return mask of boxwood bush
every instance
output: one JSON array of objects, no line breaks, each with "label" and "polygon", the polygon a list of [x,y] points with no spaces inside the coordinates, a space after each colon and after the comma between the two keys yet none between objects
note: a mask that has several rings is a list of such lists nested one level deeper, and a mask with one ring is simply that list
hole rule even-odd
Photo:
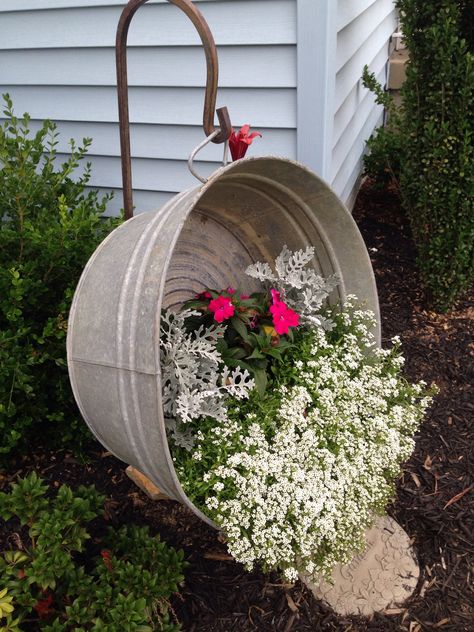
[{"label": "boxwood bush", "polygon": [[0,492],[0,518],[6,521],[6,533],[10,532],[9,550],[0,552],[0,629],[9,632],[32,629],[47,632],[154,632],[177,632],[181,629],[170,614],[169,598],[180,589],[186,564],[182,551],[177,551],[150,534],[148,528],[133,525],[104,529],[100,516],[103,512],[105,497],[99,494],[94,487],[80,487],[75,491],[63,484],[54,494],[34,472],[13,484],[9,493]]},{"label": "boxwood bush", "polygon": [[0,458],[26,445],[36,433],[71,446],[80,444],[88,432],[75,405],[68,379],[65,346],[68,313],[75,287],[88,258],[118,220],[102,218],[109,197],[99,198],[97,192],[85,190],[90,178],[90,164],[86,165],[82,174],[77,175],[77,169],[92,141],[85,138],[81,147],[70,141],[70,153],[63,164],[56,165],[58,136],[55,124],[46,120],[36,134],[31,134],[29,117],[26,113],[21,119],[15,116],[10,98],[5,94],[4,121],[0,127]]},{"label": "boxwood bush", "polygon": [[472,282],[474,274],[474,41],[473,33],[474,15],[474,0],[397,0],[396,5],[402,16],[404,38],[410,52],[406,81],[402,88],[403,105],[398,111],[367,68],[364,72],[364,84],[375,92],[377,101],[390,109],[389,127],[380,129],[369,142],[370,154],[366,162],[367,173],[374,176],[382,174],[394,179],[399,187],[411,224],[413,235],[418,251],[418,261],[424,283],[437,308],[446,311]]}]

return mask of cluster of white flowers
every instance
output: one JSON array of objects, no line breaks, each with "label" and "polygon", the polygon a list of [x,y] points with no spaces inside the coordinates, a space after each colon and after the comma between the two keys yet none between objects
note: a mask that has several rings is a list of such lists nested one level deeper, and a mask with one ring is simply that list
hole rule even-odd
[{"label": "cluster of white flowers", "polygon": [[[291,365],[280,364],[281,378],[273,379],[264,400],[247,400],[255,384],[246,370],[224,368],[216,346],[225,329],[221,324],[188,332],[184,322],[193,312],[166,313],[162,320],[161,360],[164,385],[164,409],[177,446],[193,449],[176,459],[176,470],[185,490],[224,531],[230,553],[250,570],[257,563],[268,569],[281,569],[288,580],[295,581],[299,572],[329,576],[336,562],[346,563],[364,543],[364,532],[393,495],[393,484],[401,463],[409,457],[414,447],[413,436],[431,400],[423,383],[410,385],[399,375],[404,360],[398,351],[399,339],[393,339],[393,350],[379,350],[374,342],[375,319],[374,314],[357,308],[357,297],[349,297],[344,306],[330,317],[321,311],[338,282],[336,275],[326,280],[309,267],[315,253],[312,247],[292,253],[285,245],[272,270],[268,263],[255,263],[245,272],[277,290],[286,304],[300,315],[301,330],[293,345]],[[191,434],[189,422],[201,418],[198,431]]]},{"label": "cluster of white flowers", "polygon": [[[227,458],[203,476],[213,491],[206,499],[207,511],[225,532],[230,553],[250,570],[257,562],[265,568],[281,568],[289,581],[297,580],[298,572],[329,574],[337,562],[347,562],[364,541],[364,532],[371,522],[375,512],[382,510],[392,493],[393,480],[399,470],[400,463],[408,458],[414,447],[413,435],[430,400],[422,383],[412,387],[397,375],[402,361],[396,351],[373,349],[368,357],[367,346],[373,344],[371,313],[351,310],[351,301],[348,308],[335,318],[347,326],[347,332],[336,342],[321,327],[313,330],[311,352],[297,362],[298,378],[293,386],[279,388],[280,405],[271,430],[253,413],[244,428],[236,419],[217,421],[213,431]],[[206,451],[209,437],[201,434],[196,449],[199,455]]]}]

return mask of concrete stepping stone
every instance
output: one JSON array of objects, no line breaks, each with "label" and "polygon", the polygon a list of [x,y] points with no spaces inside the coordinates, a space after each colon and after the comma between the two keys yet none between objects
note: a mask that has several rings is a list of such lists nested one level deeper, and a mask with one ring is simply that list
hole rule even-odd
[{"label": "concrete stepping stone", "polygon": [[369,616],[376,612],[400,605],[411,596],[417,585],[420,573],[407,533],[391,518],[385,515],[378,518],[373,526],[366,534],[367,549],[355,556],[349,564],[336,566],[332,575],[333,584],[327,581],[305,575],[300,576],[316,597],[324,601],[332,607],[334,611],[342,615],[356,614]]}]

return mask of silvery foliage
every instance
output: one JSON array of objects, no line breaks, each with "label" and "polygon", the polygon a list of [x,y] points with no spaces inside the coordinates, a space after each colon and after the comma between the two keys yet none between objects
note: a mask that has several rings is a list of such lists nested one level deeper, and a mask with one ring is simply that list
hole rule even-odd
[{"label": "silvery foliage", "polygon": [[324,303],[329,295],[339,283],[339,277],[335,275],[325,278],[316,273],[314,269],[304,269],[314,258],[314,248],[309,246],[304,250],[290,251],[285,244],[281,252],[275,261],[275,271],[273,271],[268,263],[257,262],[246,269],[246,274],[263,282],[267,282],[280,293],[282,298],[288,306],[300,315],[300,323],[321,327],[326,330],[332,329],[333,325],[332,321],[324,317],[319,313]]},{"label": "silvery foliage", "polygon": [[212,417],[221,422],[227,421],[225,401],[230,396],[240,399],[247,398],[250,391],[254,386],[254,381],[247,370],[243,370],[239,367],[231,369],[223,365],[221,356],[216,347],[218,341],[223,337],[226,327],[220,323],[206,328],[202,325],[196,330],[190,332],[186,330],[185,322],[188,317],[201,315],[197,312],[189,309],[176,313],[166,309],[161,316],[160,358],[163,388],[163,407],[167,426],[177,444],[189,450],[193,447],[195,441],[190,423],[201,417]]}]

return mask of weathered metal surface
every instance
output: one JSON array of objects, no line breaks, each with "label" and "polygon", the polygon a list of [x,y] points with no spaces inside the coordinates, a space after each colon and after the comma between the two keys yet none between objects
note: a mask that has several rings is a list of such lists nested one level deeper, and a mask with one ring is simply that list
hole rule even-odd
[{"label": "weathered metal surface", "polygon": [[[133,217],[133,204],[131,158],[128,95],[127,64],[127,37],[130,24],[135,12],[149,0],[130,0],[123,10],[118,25],[116,39],[116,54],[117,84],[122,170],[125,219]],[[190,19],[196,28],[201,39],[205,52],[207,67],[207,74],[203,116],[203,126],[206,137],[218,131],[217,135],[211,141],[215,143],[223,143],[229,138],[232,128],[228,112],[226,107],[221,107],[216,111],[221,128],[217,131],[214,125],[214,117],[218,83],[218,61],[217,52],[213,36],[202,14],[190,0],[168,0],[179,7]]]},{"label": "weathered metal surface", "polygon": [[138,215],[118,228],[101,244],[88,263],[77,288],[69,319],[68,344],[68,362],[73,390],[84,418],[100,442],[121,459],[141,471],[167,495],[186,504],[205,521],[212,524],[186,497],[177,478],[168,446],[162,408],[159,341],[161,309],[166,306],[178,305],[206,287],[222,288],[230,285],[253,290],[255,281],[244,275],[245,267],[256,261],[274,261],[285,243],[293,251],[311,244],[315,247],[314,267],[325,276],[337,272],[342,282],[331,298],[334,303],[353,293],[379,316],[376,288],[371,265],[363,240],[351,215],[327,185],[308,169],[286,159],[263,157],[237,161],[216,172],[205,185],[178,195],[156,212]]}]

